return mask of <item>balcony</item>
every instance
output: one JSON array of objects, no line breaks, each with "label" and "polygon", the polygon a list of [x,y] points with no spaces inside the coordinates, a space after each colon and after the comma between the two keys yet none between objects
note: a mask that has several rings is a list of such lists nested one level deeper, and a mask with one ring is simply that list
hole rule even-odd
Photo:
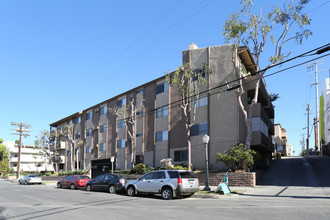
[{"label": "balcony", "polygon": [[18,161],[18,157],[12,157],[9,159],[9,163],[17,163]]},{"label": "balcony", "polygon": [[64,155],[62,156],[56,156],[53,158],[53,162],[56,163],[65,163],[65,156]]},{"label": "balcony", "polygon": [[55,146],[55,149],[58,150],[65,150],[66,149],[65,142],[66,141],[58,141]]}]

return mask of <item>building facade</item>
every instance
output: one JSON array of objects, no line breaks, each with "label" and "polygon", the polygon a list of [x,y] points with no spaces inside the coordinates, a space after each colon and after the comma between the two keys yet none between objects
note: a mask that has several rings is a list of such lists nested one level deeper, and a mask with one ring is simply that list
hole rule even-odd
[{"label": "building facade", "polygon": [[286,129],[282,128],[281,124],[276,124],[274,125],[275,133],[274,137],[276,153],[281,153],[282,156],[294,156],[294,151],[292,146],[288,141],[287,136]]},{"label": "building facade", "polygon": [[[33,146],[26,145],[22,145],[21,149],[20,162],[20,170],[24,172],[34,173],[43,172],[54,172],[54,168],[52,163],[48,162],[47,163],[47,158],[46,158],[40,153],[41,149],[37,147]],[[9,162],[9,167],[15,171],[13,172],[17,172],[18,158],[18,154],[19,152],[18,147],[15,143],[15,141],[6,141],[8,142],[4,142],[4,144],[9,152],[8,156]]]},{"label": "building facade", "polygon": [[[71,170],[70,160],[74,158],[79,161],[77,169],[90,169],[95,173],[111,170],[111,157],[115,157],[115,169],[130,169],[135,164],[142,163],[158,168],[162,159],[171,157],[173,164],[188,165],[188,156],[186,132],[184,116],[179,101],[178,89],[174,86],[169,86],[164,76],[86,109],[50,124],[52,130],[56,129],[61,132],[67,124],[73,124],[75,137],[74,142],[75,152],[70,152],[69,142],[65,139],[57,141],[53,147],[57,152],[58,157],[54,161],[58,169]],[[224,169],[224,164],[216,162],[217,153],[224,153],[232,144],[244,143],[247,135],[247,129],[242,110],[239,104],[236,89],[229,89],[237,85],[240,71],[245,71],[248,76],[242,80],[245,92],[242,96],[242,103],[247,110],[255,93],[256,79],[256,67],[248,48],[244,47],[238,48],[234,45],[225,45],[203,48],[191,47],[183,52],[183,64],[188,63],[194,69],[200,68],[201,64],[207,64],[213,73],[206,78],[208,83],[200,87],[201,95],[197,103],[196,121],[191,130],[192,165],[195,169],[205,169],[205,147],[201,138],[206,134],[210,135],[209,152],[209,159],[210,169]],[[270,158],[273,151],[272,137],[274,133],[274,109],[269,99],[264,82],[260,81],[258,103],[253,106],[252,132],[252,143],[251,148],[260,152],[263,157]],[[128,126],[124,119],[113,113],[114,109],[133,102],[138,111],[134,112],[135,122],[133,126]],[[129,132],[134,131],[134,141],[130,137]],[[144,108],[139,108],[142,102]],[[83,145],[77,146],[82,141]]]}]

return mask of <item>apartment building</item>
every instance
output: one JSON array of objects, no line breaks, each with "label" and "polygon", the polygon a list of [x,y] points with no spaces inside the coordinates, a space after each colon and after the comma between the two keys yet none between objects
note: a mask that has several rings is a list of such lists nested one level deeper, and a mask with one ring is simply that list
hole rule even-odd
[{"label": "apartment building", "polygon": [[[55,129],[62,130],[68,123],[73,123],[74,127],[76,152],[70,152],[69,142],[63,139],[54,146],[59,157],[54,162],[58,168],[70,170],[71,166],[72,153],[78,158],[78,169],[91,169],[93,177],[97,173],[111,171],[111,157],[115,157],[115,169],[127,169],[132,168],[133,164],[144,163],[150,166],[159,167],[162,159],[171,158],[173,163],[187,165],[188,161],[188,154],[184,116],[181,108],[178,104],[179,97],[177,88],[169,86],[164,76],[137,87],[131,90],[50,124],[51,130]],[[247,130],[242,111],[238,102],[238,97],[235,89],[226,89],[237,86],[238,72],[243,69],[250,74],[243,81],[245,92],[242,96],[243,104],[247,110],[254,95],[256,80],[256,70],[254,61],[248,48],[231,45],[226,45],[200,48],[194,45],[181,53],[183,64],[188,62],[193,69],[198,69],[203,64],[207,64],[212,70],[212,74],[206,77],[208,84],[200,87],[201,96],[197,103],[196,124],[191,128],[192,160],[193,167],[197,169],[205,169],[205,147],[201,138],[206,134],[210,135],[209,152],[209,159],[210,169],[224,169],[224,164],[215,162],[217,153],[224,153],[232,144],[244,143],[247,135]],[[274,148],[272,137],[274,133],[274,109],[269,99],[265,84],[262,80],[259,87],[259,101],[253,108],[253,116],[252,125],[253,135],[251,148],[257,150],[266,158],[270,158]],[[126,104],[131,103],[132,100],[137,110],[134,115],[136,122],[133,130],[131,126],[127,127],[122,117],[115,115],[112,110]],[[133,142],[127,132],[134,130],[134,140]],[[218,87],[225,82],[232,82],[224,87]],[[78,142],[82,140],[83,145],[78,148]],[[138,108],[143,103],[144,108]]]},{"label": "apartment building", "polygon": [[287,136],[286,129],[282,128],[281,124],[276,124],[274,125],[275,133],[274,138],[276,150],[277,153],[281,153],[282,156],[294,156],[294,152],[293,147],[288,141]]},{"label": "apartment building", "polygon": [[[46,158],[40,153],[41,149],[38,147],[26,145],[22,145],[21,149],[20,162],[20,170],[24,172],[34,173],[41,172],[54,172],[53,164],[48,162],[47,163],[47,158]],[[9,153],[8,158],[9,156],[9,167],[13,169],[15,173],[17,171],[18,159],[18,147],[15,143],[15,141],[7,141],[3,143],[6,147]]]}]

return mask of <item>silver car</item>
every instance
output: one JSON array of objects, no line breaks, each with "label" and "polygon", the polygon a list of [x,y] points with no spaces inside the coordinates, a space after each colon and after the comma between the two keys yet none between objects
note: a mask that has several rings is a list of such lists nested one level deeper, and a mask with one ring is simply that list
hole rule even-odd
[{"label": "silver car", "polygon": [[37,175],[27,175],[23,177],[24,178],[19,179],[19,184],[33,184],[38,183],[36,184],[41,184],[43,180],[42,177],[41,177]]},{"label": "silver car", "polygon": [[146,174],[139,179],[135,180],[128,181],[125,185],[125,189],[129,196],[133,196],[139,193],[161,194],[162,198],[167,200],[171,199],[175,197],[188,197],[192,195],[199,190],[199,180],[192,172],[184,170],[161,170],[157,171],[153,171]]}]

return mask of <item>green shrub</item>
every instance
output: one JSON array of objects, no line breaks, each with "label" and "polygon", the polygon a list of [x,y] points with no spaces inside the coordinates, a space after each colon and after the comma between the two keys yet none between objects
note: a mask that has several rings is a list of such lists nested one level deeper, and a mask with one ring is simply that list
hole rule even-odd
[{"label": "green shrub", "polygon": [[247,169],[248,165],[253,165],[254,163],[254,158],[253,158],[256,153],[255,151],[251,150],[246,150],[246,146],[243,144],[235,144],[237,145],[232,145],[229,149],[225,151],[225,154],[217,153],[217,162],[221,161],[222,162],[233,171],[239,170],[243,170]]},{"label": "green shrub", "polygon": [[307,150],[306,149],[302,150],[302,151],[300,155],[303,156],[307,156]]},{"label": "green shrub", "polygon": [[88,170],[79,170],[71,171],[73,170],[68,170],[66,171],[62,171],[57,174],[60,176],[73,175],[77,174],[80,175],[87,174],[88,172]]},{"label": "green shrub", "polygon": [[131,174],[144,174],[144,170],[142,170],[148,166],[142,163],[139,164],[135,165],[133,169],[131,170]]}]

